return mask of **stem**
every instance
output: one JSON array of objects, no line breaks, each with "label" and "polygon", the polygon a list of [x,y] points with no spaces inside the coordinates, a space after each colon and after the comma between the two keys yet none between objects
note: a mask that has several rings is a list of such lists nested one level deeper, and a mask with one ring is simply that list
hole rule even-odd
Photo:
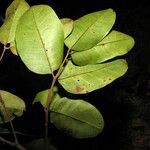
[{"label": "stem", "polygon": [[71,49],[68,49],[67,53],[62,63],[59,68],[59,70],[58,70],[56,75],[54,76],[53,77],[53,78],[50,89],[48,94],[47,101],[45,108],[44,107],[45,113],[45,138],[48,138],[48,122],[49,118],[48,120],[49,116],[49,111],[50,105],[52,101],[52,91],[55,84],[59,76],[63,70],[63,67],[69,55]]},{"label": "stem", "polygon": [[21,144],[16,145],[16,143],[12,142],[1,137],[0,136],[0,141],[9,145],[13,147],[15,147],[20,150],[27,150],[25,148],[20,145]]},{"label": "stem", "polygon": [[11,49],[9,48],[11,47],[7,47],[4,45],[3,51],[0,57],[0,62],[1,62],[3,58],[6,51],[7,50]]},{"label": "stem", "polygon": [[0,57],[0,62],[1,62],[6,51],[6,47],[4,45],[3,51]]}]

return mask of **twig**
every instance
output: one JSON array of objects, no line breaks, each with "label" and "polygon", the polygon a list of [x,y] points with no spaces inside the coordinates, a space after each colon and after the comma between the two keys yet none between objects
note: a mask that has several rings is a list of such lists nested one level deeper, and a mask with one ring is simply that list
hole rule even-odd
[{"label": "twig", "polygon": [[9,145],[13,147],[15,147],[20,150],[27,150],[19,144],[17,144],[8,140],[4,139],[5,138],[0,137],[0,141]]},{"label": "twig", "polygon": [[49,137],[48,136],[48,122],[49,118],[48,120],[49,116],[49,111],[50,105],[52,101],[52,91],[55,84],[59,76],[63,70],[63,67],[69,55],[70,51],[70,49],[68,49],[67,53],[61,65],[60,66],[58,71],[57,72],[57,73],[53,78],[50,89],[48,94],[47,101],[45,108],[44,107],[45,113],[45,138]]},{"label": "twig", "polygon": [[0,62],[1,62],[4,55],[6,51],[5,45],[2,53],[0,57]]},{"label": "twig", "polygon": [[1,62],[3,58],[6,51],[7,50],[11,48],[9,47],[7,47],[4,45],[3,51],[0,57],[0,62]]},{"label": "twig", "polygon": [[[18,136],[19,135],[30,137],[35,137],[35,135],[32,135],[20,132],[15,130],[15,132]],[[0,134],[14,134],[12,132],[8,130],[9,131],[0,131]]]}]

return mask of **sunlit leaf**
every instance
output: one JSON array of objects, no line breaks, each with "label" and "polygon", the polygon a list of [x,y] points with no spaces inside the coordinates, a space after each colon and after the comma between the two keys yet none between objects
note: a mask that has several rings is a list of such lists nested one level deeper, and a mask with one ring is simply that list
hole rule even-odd
[{"label": "sunlit leaf", "polygon": [[64,18],[60,19],[63,25],[64,31],[64,38],[66,38],[71,32],[73,28],[73,20],[69,18]]},{"label": "sunlit leaf", "polygon": [[46,74],[51,73],[59,68],[63,58],[63,52],[64,36],[63,27],[60,21],[55,13],[52,8],[46,5],[39,5],[35,6],[32,6],[21,18],[18,24],[16,32],[16,41],[18,53],[25,64],[30,70],[36,73],[42,74]]},{"label": "sunlit leaf", "polygon": [[103,118],[101,114],[94,106],[89,103],[82,100],[73,100],[63,97],[65,98],[59,99],[57,99],[52,102],[50,109],[51,112],[50,115],[51,122],[59,129],[64,132],[76,138],[85,138],[94,137],[96,136],[102,131],[104,126],[104,122]]},{"label": "sunlit leaf", "polygon": [[134,45],[134,40],[132,37],[120,32],[116,31],[112,31],[110,34],[105,37],[102,41],[92,48],[88,50],[79,52],[76,52],[72,54],[72,58],[75,64],[79,65],[83,65],[90,64],[100,63],[115,57],[118,56],[124,55],[125,54],[129,52],[127,51],[130,51]]},{"label": "sunlit leaf", "polygon": [[104,10],[88,14],[74,21],[74,27],[72,33],[66,38],[65,43],[67,46],[68,47],[72,49],[72,50],[81,51],[92,48],[94,46],[97,44],[108,34],[112,27],[115,21],[116,16],[114,11],[111,9],[108,9]]},{"label": "sunlit leaf", "polygon": [[[5,123],[9,121],[9,120],[13,120],[16,116],[18,117],[22,115],[24,110],[25,110],[25,105],[24,101],[20,98],[6,91],[0,90],[0,123]],[[6,114],[5,110],[2,103],[4,103],[8,114]]]},{"label": "sunlit leaf", "polygon": [[[20,18],[30,7],[26,1],[24,0],[14,0],[7,9],[6,12],[4,23],[0,28],[0,42],[5,45],[9,43],[10,43],[11,46],[12,42],[14,46],[15,43],[15,34],[17,25]],[[13,46],[13,50],[12,50],[16,55],[17,53],[16,51]]]},{"label": "sunlit leaf", "polygon": [[127,70],[127,64],[125,60],[121,59],[102,64],[89,65],[83,66],[76,66],[71,63],[71,61],[70,60],[64,70],[60,76],[58,80],[65,90],[71,93],[76,94],[82,94],[90,92],[103,87],[107,85],[123,75],[124,75]]},{"label": "sunlit leaf", "polygon": [[10,48],[11,52],[15,55],[19,55],[17,53],[15,41],[14,41],[10,43]]}]

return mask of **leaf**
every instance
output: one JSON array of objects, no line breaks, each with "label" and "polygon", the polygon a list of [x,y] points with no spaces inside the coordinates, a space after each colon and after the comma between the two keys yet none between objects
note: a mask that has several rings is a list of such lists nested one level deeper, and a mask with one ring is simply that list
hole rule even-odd
[{"label": "leaf", "polygon": [[124,54],[128,53],[129,49],[130,51],[134,45],[134,39],[130,36],[120,32],[116,31],[112,31],[110,34],[105,37],[102,41],[92,48],[88,50],[79,52],[76,52],[72,54],[72,58],[74,63],[78,65],[84,65],[91,64],[100,63],[115,57],[118,56],[124,55]]},{"label": "leaf", "polygon": [[89,65],[83,66],[76,66],[71,63],[71,61],[70,60],[64,70],[60,76],[58,80],[65,90],[71,93],[76,94],[85,94],[103,87],[107,85],[123,75],[124,75],[127,70],[127,64],[125,60],[121,59],[102,64]]},{"label": "leaf", "polygon": [[18,24],[16,32],[16,41],[18,53],[20,56],[25,65],[32,71],[39,74],[46,74],[51,73],[59,68],[63,58],[63,50],[64,38],[63,27],[60,21],[55,13],[52,8],[46,5],[38,5],[30,8],[21,18]]},{"label": "leaf", "polygon": [[[47,90],[44,90],[40,92],[37,93],[34,99],[33,104],[37,102],[40,102],[43,107],[45,107],[46,103],[47,103],[47,99],[49,91],[49,89],[45,89]],[[53,88],[52,95],[53,93],[52,97],[52,101],[56,99],[60,99],[61,98],[58,93],[58,89],[56,86]]]},{"label": "leaf", "polygon": [[15,55],[19,55],[17,53],[15,41],[14,41],[10,43],[10,48],[11,52]]},{"label": "leaf", "polygon": [[92,13],[84,16],[74,21],[74,28],[71,34],[66,38],[65,43],[67,47],[73,50],[77,51],[81,51],[86,50],[91,48],[97,44],[108,34],[112,27],[115,21],[116,16],[115,12],[111,9],[108,9],[104,10]]},{"label": "leaf", "polygon": [[97,136],[100,132],[102,132],[104,126],[104,122],[103,118],[101,114],[94,106],[89,103],[82,100],[72,100],[64,97],[64,98],[53,101],[50,107],[51,113],[50,112],[50,117],[51,121],[57,128],[73,137],[78,138],[86,138],[93,137]]},{"label": "leaf", "polygon": [[62,18],[64,19],[60,19],[61,23],[63,24],[64,32],[64,38],[65,38],[72,32],[73,26],[73,20],[69,18]]},{"label": "leaf", "polygon": [[[53,92],[52,101],[50,107],[50,119],[53,124],[59,129],[72,136],[78,138],[84,138],[93,137],[100,133],[102,130],[104,125],[104,121],[102,116],[98,110],[95,107],[88,103],[82,100],[73,100],[66,98],[62,98],[59,96],[57,87],[54,87]],[[49,90],[45,90],[38,93],[37,94],[34,99],[33,104],[37,102],[39,102],[41,103],[43,107],[45,107]]]},{"label": "leaf", "polygon": [[[14,0],[7,9],[6,11],[4,23],[0,28],[0,42],[5,45],[9,43],[14,45],[15,41],[15,34],[17,25],[20,18],[30,7],[26,1],[24,0]],[[17,53],[15,49],[15,53],[14,51],[14,47],[12,50],[16,55]]]},{"label": "leaf", "polygon": [[[18,117],[20,117],[23,113],[23,112],[25,109],[25,105],[24,101],[20,98],[6,91],[0,90],[0,124],[3,123],[9,122],[9,119],[12,120],[17,116]],[[6,113],[2,103],[4,102],[8,115]],[[8,117],[9,114],[9,118]]]}]

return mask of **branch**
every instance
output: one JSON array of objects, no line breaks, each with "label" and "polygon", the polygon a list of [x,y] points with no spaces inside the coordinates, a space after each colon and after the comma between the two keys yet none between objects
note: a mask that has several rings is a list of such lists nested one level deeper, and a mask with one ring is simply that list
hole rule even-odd
[{"label": "branch", "polygon": [[69,55],[71,49],[68,49],[67,53],[61,65],[60,66],[58,71],[57,72],[57,73],[53,78],[50,89],[48,94],[47,101],[45,108],[44,107],[45,113],[45,138],[49,137],[48,136],[48,122],[49,118],[48,120],[49,115],[49,111],[50,105],[52,101],[52,91],[55,84],[59,76],[63,70],[63,67]]},{"label": "branch", "polygon": [[0,62],[1,62],[3,58],[6,51],[7,50],[11,49],[9,48],[11,47],[7,47],[4,45],[3,51],[0,57]]},{"label": "branch", "polygon": [[27,150],[19,144],[17,144],[8,140],[4,139],[5,138],[0,137],[0,141],[9,145],[13,147],[15,147],[19,149],[20,150]]}]

